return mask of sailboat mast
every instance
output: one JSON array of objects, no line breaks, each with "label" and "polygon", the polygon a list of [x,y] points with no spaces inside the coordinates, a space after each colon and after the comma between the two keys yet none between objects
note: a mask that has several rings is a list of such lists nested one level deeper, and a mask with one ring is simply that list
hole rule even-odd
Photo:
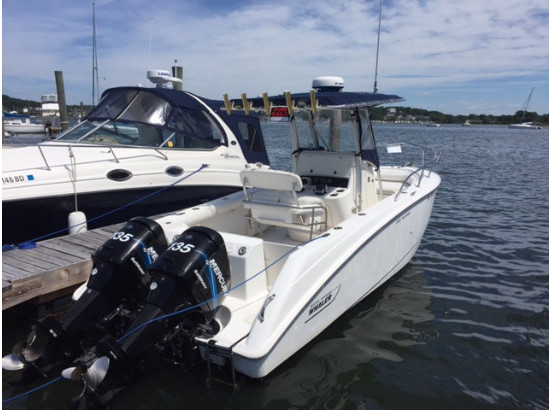
[{"label": "sailboat mast", "polygon": [[373,89],[373,93],[377,93],[378,92],[377,81],[378,65],[379,49],[380,37],[381,27],[382,7],[382,0],[380,0],[379,13],[379,23],[378,27],[377,46],[376,53],[375,72],[374,85]]},{"label": "sailboat mast", "polygon": [[530,101],[531,100],[534,89],[534,87],[533,87],[530,92],[526,101],[523,105],[522,108],[523,113],[522,116],[522,122],[523,122],[527,112]]}]

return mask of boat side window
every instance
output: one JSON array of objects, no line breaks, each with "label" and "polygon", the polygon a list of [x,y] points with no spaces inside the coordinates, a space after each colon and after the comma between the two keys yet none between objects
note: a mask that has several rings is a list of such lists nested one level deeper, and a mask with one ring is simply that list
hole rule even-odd
[{"label": "boat side window", "polygon": [[322,150],[342,152],[355,152],[354,139],[354,123],[348,110],[319,110],[315,115],[310,118],[311,123],[304,118],[296,117],[296,128],[298,135],[298,140],[299,148],[303,150]]},{"label": "boat side window", "polygon": [[[225,142],[225,138],[219,127],[209,115],[201,111],[179,108],[177,112],[173,115],[164,133],[164,138],[172,137],[164,145],[168,147],[191,149],[213,149],[219,146]],[[170,135],[175,131],[174,136]]]},{"label": "boat side window", "polygon": [[164,139],[163,134],[161,128],[144,125],[138,124],[140,125],[133,125],[137,133],[137,138],[134,144],[141,146],[154,147],[158,147],[162,144]]},{"label": "boat side window", "polygon": [[91,121],[87,120],[82,122],[75,127],[70,129],[59,135],[56,139],[56,141],[76,141],[80,139],[91,132],[106,121]]},{"label": "boat side window", "polygon": [[355,152],[354,139],[354,125],[348,110],[319,110],[315,117],[315,129],[321,146],[330,151],[345,152]]},{"label": "boat side window", "polygon": [[152,94],[144,92],[140,92],[131,102],[126,109],[117,119],[123,121],[144,123],[159,126],[164,126],[170,113],[172,108],[169,102]]},{"label": "boat side window", "polygon": [[312,128],[307,118],[307,117],[298,114],[295,117],[295,123],[296,127],[297,137],[298,146],[300,150],[312,150],[319,149],[319,145],[315,136],[312,132]]},{"label": "boat side window", "polygon": [[371,150],[376,149],[374,137],[372,128],[370,124],[368,112],[366,109],[359,110],[361,124],[361,150]]},{"label": "boat side window", "polygon": [[116,121],[108,121],[101,124],[101,127],[97,127],[86,134],[83,135],[79,133],[82,137],[78,140],[87,143],[112,144],[134,145],[137,143],[139,135],[139,131],[136,125],[132,124],[127,124]]},{"label": "boat side window", "polygon": [[264,151],[262,147],[261,140],[259,133],[254,124],[249,123],[245,122],[239,122],[238,126],[240,133],[248,148],[252,152],[262,152]]},{"label": "boat side window", "polygon": [[135,90],[129,90],[123,91],[117,90],[116,92],[112,91],[107,91],[107,93],[101,100],[97,106],[90,112],[89,117],[92,118],[105,118],[103,119],[111,118],[111,119],[115,118],[123,112],[131,101],[135,98],[137,91]]}]

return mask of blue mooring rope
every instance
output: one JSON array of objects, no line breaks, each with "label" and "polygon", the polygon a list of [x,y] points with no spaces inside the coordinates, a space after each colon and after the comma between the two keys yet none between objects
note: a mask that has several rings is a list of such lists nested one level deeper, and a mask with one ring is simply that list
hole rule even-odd
[{"label": "blue mooring rope", "polygon": [[12,244],[6,244],[2,246],[2,252],[17,249],[32,249],[36,247],[36,242],[62,233],[81,225],[92,222],[117,212],[121,210],[136,204],[144,200],[154,196],[177,184],[208,167],[208,164],[202,164],[198,169],[168,185],[161,188],[154,192],[120,207],[93,218],[86,221],[51,233],[31,239],[31,240],[20,243],[16,245]]}]

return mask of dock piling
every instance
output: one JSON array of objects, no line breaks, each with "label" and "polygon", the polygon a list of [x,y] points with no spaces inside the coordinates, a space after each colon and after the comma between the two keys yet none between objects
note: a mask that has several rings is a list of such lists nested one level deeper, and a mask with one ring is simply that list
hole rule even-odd
[{"label": "dock piling", "polygon": [[63,73],[62,71],[55,71],[55,77],[57,90],[59,107],[60,117],[61,130],[64,131],[68,129],[69,123],[68,119],[66,103],[64,86]]}]

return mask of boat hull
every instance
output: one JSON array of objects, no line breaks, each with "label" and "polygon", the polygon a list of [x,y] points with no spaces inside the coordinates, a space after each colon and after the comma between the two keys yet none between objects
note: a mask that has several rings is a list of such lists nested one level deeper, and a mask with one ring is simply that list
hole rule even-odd
[{"label": "boat hull", "polygon": [[[433,195],[400,215],[374,236],[365,241],[330,277],[312,298],[308,300],[297,317],[285,331],[270,351],[265,355],[257,359],[236,355],[235,368],[242,373],[254,378],[264,377],[303,347],[349,309],[373,292],[397,273],[411,260],[420,244],[426,224],[417,221],[427,221],[433,202]],[[407,239],[407,246],[402,246],[403,252],[397,255],[389,245],[396,236],[403,236],[408,229],[415,231]],[[401,219],[405,217],[411,222],[406,222]],[[386,259],[385,263],[379,262]]]},{"label": "boat hull", "polygon": [[[181,209],[231,193],[241,188],[238,173],[246,163],[239,157],[224,157],[228,150],[224,147],[209,151],[188,152],[184,150],[156,150],[148,148],[134,148],[75,145],[70,146],[54,143],[46,143],[39,146],[23,147],[6,150],[3,154],[3,190],[2,207],[4,218],[2,229],[3,243],[18,243],[51,234],[55,236],[67,233],[63,229],[68,228],[68,215],[75,210],[83,212],[88,220],[109,214],[87,225],[89,229],[126,221],[135,216],[151,216]],[[77,162],[72,166],[70,152]],[[159,194],[151,195],[160,190]]]},{"label": "boat hull", "polygon": [[270,290],[263,308],[254,321],[247,337],[232,347],[233,365],[236,370],[252,378],[263,378],[312,340],[343,314],[385,283],[410,262],[420,244],[429,220],[440,179],[433,173],[422,181],[423,188],[400,194],[396,201],[392,196],[372,208],[341,223],[337,229],[329,230],[329,235],[303,245],[289,256],[276,281]]},{"label": "boat hull", "polygon": [[533,124],[527,123],[524,123],[520,124],[513,124],[509,125],[509,128],[511,129],[515,129],[534,130],[539,130],[543,128],[541,127]]},{"label": "boat hull", "polygon": [[22,125],[14,125],[4,124],[4,131],[14,134],[45,134],[46,132],[45,126],[40,124]]},{"label": "boat hull", "polygon": [[[84,212],[88,220],[87,229],[93,229],[112,224],[124,222],[136,216],[152,216],[188,207],[232,193],[241,188],[235,186],[209,185],[185,185],[177,187],[171,187],[155,194],[161,187],[144,187],[137,189],[130,189],[82,193],[78,195],[78,211]],[[46,235],[57,236],[67,234],[69,214],[75,210],[75,196],[72,194],[2,202],[3,221],[2,228],[3,244],[15,244],[39,238]]]}]

